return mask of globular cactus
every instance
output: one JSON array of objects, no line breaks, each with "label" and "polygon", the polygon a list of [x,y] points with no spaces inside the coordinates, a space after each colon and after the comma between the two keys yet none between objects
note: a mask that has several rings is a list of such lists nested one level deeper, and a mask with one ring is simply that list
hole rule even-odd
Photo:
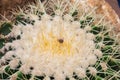
[{"label": "globular cactus", "polygon": [[25,10],[21,10],[17,13],[15,21],[1,23],[0,32],[0,79],[5,80],[3,79],[14,80],[120,80],[120,53],[119,34],[116,35],[114,31],[114,26],[109,23],[110,22],[105,20],[105,15],[95,13],[96,8],[92,8],[83,1],[79,1],[74,3],[68,0],[47,0],[42,3],[39,0],[36,5],[29,5]]}]

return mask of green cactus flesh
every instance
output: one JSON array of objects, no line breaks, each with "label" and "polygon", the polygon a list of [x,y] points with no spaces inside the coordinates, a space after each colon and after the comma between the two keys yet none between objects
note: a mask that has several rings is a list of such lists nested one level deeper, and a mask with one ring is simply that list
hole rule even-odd
[{"label": "green cactus flesh", "polygon": [[[55,0],[59,3],[55,2],[52,6],[51,1],[46,2],[45,4],[38,1],[39,4],[37,6],[31,5],[28,8],[28,10],[24,10],[17,14],[14,22],[7,22],[1,23],[0,32],[0,79],[5,80],[41,80],[120,80],[120,47],[118,35],[120,34],[115,35],[113,30],[115,26],[112,25],[104,19],[101,15],[97,14],[90,8],[86,4],[86,7],[89,9],[86,13],[83,9],[83,6],[81,6],[81,9],[76,8],[79,6],[73,4],[68,1],[63,1]],[[47,7],[45,7],[49,4],[51,6]],[[70,6],[70,10],[66,9]],[[51,30],[51,32],[48,31]],[[81,14],[83,15],[78,15]]]}]

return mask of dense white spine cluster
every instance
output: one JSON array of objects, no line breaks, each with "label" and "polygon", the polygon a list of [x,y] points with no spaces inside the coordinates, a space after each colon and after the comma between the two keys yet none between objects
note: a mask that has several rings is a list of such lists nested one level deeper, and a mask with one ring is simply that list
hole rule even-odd
[{"label": "dense white spine cluster", "polygon": [[[80,23],[76,21],[70,22],[71,21],[66,19],[68,19],[67,17],[64,21],[61,16],[56,16],[52,18],[50,18],[54,20],[50,21],[50,19],[49,15],[45,14],[45,16],[42,16],[42,18],[40,22],[37,18],[34,19],[36,24],[32,25],[27,24],[25,27],[20,24],[16,26],[14,26],[14,28],[10,34],[16,35],[20,35],[21,37],[21,39],[20,40],[16,40],[11,43],[6,43],[4,48],[9,48],[10,46],[15,49],[14,51],[10,51],[6,53],[5,57],[11,57],[12,54],[14,54],[18,57],[19,57],[21,61],[23,64],[20,69],[23,73],[27,74],[31,71],[30,70],[31,65],[34,69],[31,73],[34,75],[42,75],[44,74],[48,76],[55,75],[57,75],[54,77],[65,78],[65,76],[69,76],[69,77],[73,75],[73,72],[75,72],[82,78],[86,76],[86,70],[90,65],[94,65],[96,63],[97,59],[97,54],[102,56],[102,52],[99,50],[95,48],[95,44],[93,41],[95,37],[94,37],[92,33],[86,33],[86,30],[81,29],[80,27]],[[9,64],[12,69],[16,67],[16,65],[20,62],[16,59],[13,59]],[[61,43],[60,44],[59,39],[63,39],[63,43]],[[32,14],[32,18],[34,16],[37,16]],[[19,29],[17,28],[18,26],[19,28]],[[22,35],[21,33],[22,31]],[[33,64],[34,62],[34,66]]]},{"label": "dense white spine cluster", "polygon": [[[81,25],[80,20],[84,19],[88,16],[92,14],[95,14],[93,17],[94,20],[98,20],[93,25],[97,25],[102,22],[101,18],[96,19],[96,15],[97,16],[94,11],[90,10],[90,8],[84,9],[84,7],[88,7],[85,3],[85,2],[81,0],[77,2],[74,4],[68,1],[58,0],[54,3],[54,5],[51,4],[55,0],[51,0],[48,4],[50,4],[50,7],[48,9],[54,10],[50,13],[47,13],[46,6],[42,6],[45,4],[38,2],[40,3],[37,7],[35,6],[30,5],[30,12],[29,10],[21,13],[24,14],[24,17],[28,17],[35,22],[33,23],[35,24],[28,24],[27,22],[23,22],[26,24],[19,23],[19,21],[17,25],[14,25],[13,29],[11,31],[6,37],[15,37],[20,36],[20,39],[7,43],[5,43],[5,46],[1,49],[0,50],[4,53],[6,48],[8,50],[10,46],[14,50],[6,52],[5,54],[0,60],[1,63],[5,61],[6,59],[10,59],[11,60],[8,65],[9,65],[11,69],[15,69],[19,64],[21,62],[19,71],[20,71],[25,74],[31,74],[34,76],[44,76],[45,74],[44,80],[50,80],[50,76],[52,76],[57,80],[64,80],[67,76],[70,80],[74,80],[73,73],[77,74],[78,78],[83,78],[87,77],[87,72],[85,71],[89,70],[91,75],[95,76],[96,75],[98,71],[97,70],[94,66],[99,59],[102,58],[103,54],[101,50],[101,49],[104,45],[103,42],[97,44],[94,42],[97,35],[103,35],[104,30],[103,32],[102,30],[100,34],[96,35],[95,35],[89,31],[93,29],[92,28],[91,25],[85,25],[85,28],[81,28],[82,24]],[[104,62],[100,64],[104,71],[108,69]],[[79,14],[75,17],[72,15],[71,14],[77,10]],[[4,67],[7,65],[0,67],[0,71],[4,73]],[[42,15],[38,15],[40,14],[36,13],[37,11],[45,13]],[[99,45],[100,48],[96,48],[96,45]],[[49,15],[53,12],[54,16]],[[13,74],[10,79],[14,78]],[[15,55],[15,58],[13,58],[13,55]],[[74,19],[77,17],[77,20]],[[31,79],[32,80],[33,76]]]}]

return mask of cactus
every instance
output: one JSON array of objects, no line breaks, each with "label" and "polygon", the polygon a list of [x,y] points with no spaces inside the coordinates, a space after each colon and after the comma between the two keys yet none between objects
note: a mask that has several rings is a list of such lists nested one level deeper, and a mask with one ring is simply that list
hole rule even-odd
[{"label": "cactus", "polygon": [[115,26],[110,24],[105,18],[105,15],[96,14],[94,9],[90,8],[88,5],[84,5],[84,1],[80,3],[79,2],[73,3],[67,0],[54,0],[46,1],[42,3],[38,0],[38,4],[26,6],[25,10],[20,9],[20,13],[17,13],[15,21],[1,23],[0,32],[0,79],[17,80],[109,80],[120,80],[120,51],[119,38],[119,34],[116,35],[113,29]]}]

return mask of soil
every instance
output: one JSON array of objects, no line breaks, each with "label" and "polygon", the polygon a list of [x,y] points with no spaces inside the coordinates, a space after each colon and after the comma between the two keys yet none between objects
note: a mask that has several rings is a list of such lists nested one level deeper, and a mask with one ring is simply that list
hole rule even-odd
[{"label": "soil", "polygon": [[18,6],[22,7],[21,8],[25,6],[25,5],[33,2],[36,0],[0,0],[0,19],[4,19],[1,17],[4,16],[9,19],[11,19],[13,15],[12,16],[12,11],[14,11],[18,9]]}]

